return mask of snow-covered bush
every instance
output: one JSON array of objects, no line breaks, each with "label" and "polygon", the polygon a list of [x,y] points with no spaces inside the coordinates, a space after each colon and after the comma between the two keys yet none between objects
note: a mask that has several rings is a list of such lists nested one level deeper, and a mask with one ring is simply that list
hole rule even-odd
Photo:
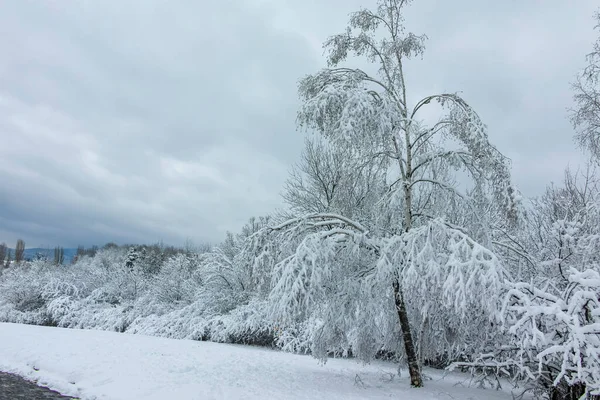
[{"label": "snow-covered bush", "polygon": [[512,359],[523,379],[533,381],[540,387],[558,394],[563,398],[577,398],[583,395],[600,395],[600,269],[587,269],[581,272],[573,268],[565,272],[569,284],[562,290],[551,284],[542,289],[527,283],[518,283],[508,292],[504,309],[510,333],[514,336],[518,350]]},{"label": "snow-covered bush", "polygon": [[236,308],[225,314],[217,314],[206,308],[201,300],[161,315],[151,315],[144,317],[139,317],[128,327],[127,332],[181,339],[186,339],[232,343],[238,343],[274,346],[275,341],[271,321],[268,317],[266,302],[254,301]]},{"label": "snow-covered bush", "polygon": [[79,300],[75,300],[68,297],[60,297],[51,301],[47,307],[47,311],[56,325],[60,327],[84,329],[97,329],[124,332],[134,318],[132,313],[133,306],[112,305],[105,303],[98,303],[91,297]]},{"label": "snow-covered bush", "polygon": [[26,323],[45,325],[54,325],[54,321],[49,316],[46,310],[46,306],[51,297],[51,287],[56,284],[52,278],[52,273],[55,266],[43,260],[38,260],[28,263],[16,264],[7,269],[0,278],[0,320],[9,322]]},{"label": "snow-covered bush", "polygon": [[541,398],[578,400],[581,396],[598,396],[598,379],[600,372],[598,361],[598,347],[600,336],[598,323],[600,291],[600,191],[591,167],[583,175],[566,170],[564,186],[550,186],[542,197],[530,200],[525,222],[513,230],[502,233],[507,252],[501,253],[506,265],[511,265],[510,261],[519,260],[510,270],[512,277],[507,280],[502,310],[503,322],[495,340],[480,352],[457,362],[453,366],[468,367],[483,381],[491,375],[501,375],[526,383],[526,388],[532,390]]},{"label": "snow-covered bush", "polygon": [[201,274],[199,272],[199,260],[197,256],[182,254],[178,254],[165,262],[156,276],[152,281],[150,288],[153,297],[160,302],[174,305],[191,303],[194,299],[203,282]]},{"label": "snow-covered bush", "polygon": [[46,300],[43,295],[45,283],[43,277],[45,275],[44,266],[37,264],[31,266],[21,265],[15,267],[5,273],[3,283],[0,287],[0,291],[2,291],[4,302],[10,304],[18,311],[26,312],[38,310],[46,304]]}]

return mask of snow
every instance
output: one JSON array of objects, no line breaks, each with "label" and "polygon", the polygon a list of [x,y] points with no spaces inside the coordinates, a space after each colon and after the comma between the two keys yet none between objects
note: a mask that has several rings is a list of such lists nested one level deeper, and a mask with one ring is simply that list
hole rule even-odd
[{"label": "snow", "polygon": [[171,339],[102,331],[68,329],[6,323],[0,323],[0,371],[15,373],[65,394],[86,399],[148,399],[331,399],[383,399],[396,398],[422,400],[469,399],[512,399],[508,391],[487,390],[468,387],[469,375],[432,370],[425,371],[432,379],[425,382],[426,388],[410,389],[406,372],[390,381],[390,376],[396,372],[396,364],[381,361],[363,365],[347,359],[331,359],[323,366],[313,358],[257,347]]}]

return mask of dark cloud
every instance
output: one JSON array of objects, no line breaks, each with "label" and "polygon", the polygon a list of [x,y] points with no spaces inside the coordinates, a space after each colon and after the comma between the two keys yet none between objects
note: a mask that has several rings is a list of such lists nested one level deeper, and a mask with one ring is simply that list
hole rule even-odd
[{"label": "dark cloud", "polygon": [[[30,246],[100,244],[109,241],[182,243],[188,238],[198,241],[219,241],[226,230],[235,230],[250,216],[263,214],[282,204],[278,195],[288,170],[300,151],[303,136],[295,131],[297,79],[323,66],[321,41],[344,28],[348,13],[357,9],[364,1],[231,0],[216,2],[141,0],[90,2],[26,0],[0,3],[0,203],[0,239],[12,243],[22,236]],[[512,159],[516,182],[527,195],[538,195],[549,181],[560,180],[564,166],[579,163],[583,158],[574,146],[566,109],[571,104],[570,81],[581,67],[594,39],[592,14],[596,6],[593,1],[577,2],[577,6],[559,1],[518,3],[460,2],[420,0],[406,12],[409,29],[430,36],[425,57],[406,66],[413,100],[435,91],[460,91],[472,102],[490,128],[490,138]]]}]

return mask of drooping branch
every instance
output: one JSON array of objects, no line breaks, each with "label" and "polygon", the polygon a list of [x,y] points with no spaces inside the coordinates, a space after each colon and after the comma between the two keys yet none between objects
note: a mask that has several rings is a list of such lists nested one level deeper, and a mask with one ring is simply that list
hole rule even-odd
[{"label": "drooping branch", "polygon": [[366,233],[368,231],[359,223],[340,215],[331,213],[319,213],[315,214],[311,214],[286,221],[278,225],[267,228],[270,231],[280,231],[290,227],[290,226],[302,224],[309,228],[317,228],[332,225],[340,225],[340,224],[349,226],[362,233]]},{"label": "drooping branch", "polygon": [[424,156],[422,160],[419,160],[418,164],[413,167],[412,170],[413,176],[416,171],[422,168],[427,166],[432,162],[438,159],[444,159],[453,158],[453,160],[460,160],[466,165],[468,164],[463,157],[469,158],[473,158],[473,155],[469,152],[462,150],[449,150],[451,151],[446,151],[429,154]]}]

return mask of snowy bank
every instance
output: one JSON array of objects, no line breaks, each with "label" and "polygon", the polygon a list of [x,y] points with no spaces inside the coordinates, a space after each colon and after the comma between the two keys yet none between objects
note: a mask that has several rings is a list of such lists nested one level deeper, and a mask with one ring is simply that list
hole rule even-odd
[{"label": "snowy bank", "polygon": [[443,379],[442,371],[427,371],[434,378],[421,389],[411,389],[406,376],[391,378],[397,369],[393,363],[377,362],[364,366],[348,359],[331,359],[323,366],[311,357],[254,347],[162,338],[102,331],[81,330],[0,323],[0,370],[15,373],[48,386],[65,394],[90,399],[130,400],[135,399],[290,399],[383,399],[396,398],[421,400],[448,399],[511,399],[510,393],[464,387],[456,382],[468,381],[468,375],[452,374]]}]

